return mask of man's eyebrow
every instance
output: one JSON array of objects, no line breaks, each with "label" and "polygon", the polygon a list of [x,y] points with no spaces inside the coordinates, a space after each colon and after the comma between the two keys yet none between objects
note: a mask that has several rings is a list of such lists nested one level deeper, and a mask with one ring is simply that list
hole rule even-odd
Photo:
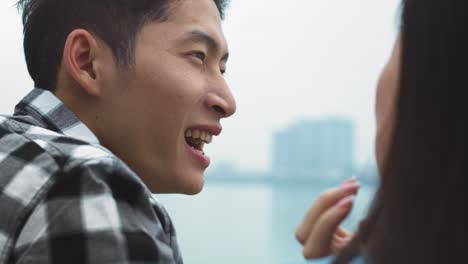
[{"label": "man's eyebrow", "polygon": [[[183,41],[188,41],[202,43],[206,44],[209,48],[210,49],[216,53],[220,52],[221,50],[221,45],[209,34],[203,31],[198,30],[194,30],[185,35],[184,39],[183,37]],[[227,52],[223,55],[222,59],[223,61],[227,61],[229,57],[229,53]]]}]

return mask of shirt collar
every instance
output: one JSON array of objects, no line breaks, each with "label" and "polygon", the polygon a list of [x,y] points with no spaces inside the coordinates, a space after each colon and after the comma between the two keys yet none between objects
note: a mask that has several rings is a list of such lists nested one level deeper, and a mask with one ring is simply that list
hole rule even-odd
[{"label": "shirt collar", "polygon": [[64,103],[51,92],[43,89],[35,88],[18,103],[15,108],[15,115],[27,115],[42,123],[46,128],[65,135],[69,137],[76,138],[92,144],[99,144],[99,141],[92,131],[82,122],[78,118]]}]

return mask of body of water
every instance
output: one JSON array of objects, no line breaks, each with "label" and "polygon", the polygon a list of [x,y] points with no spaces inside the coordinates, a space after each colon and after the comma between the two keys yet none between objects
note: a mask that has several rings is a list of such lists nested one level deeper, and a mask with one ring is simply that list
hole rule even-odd
[{"label": "body of water", "polygon": [[[163,202],[170,214],[176,227],[181,248],[185,263],[192,264],[240,264],[260,264],[264,263],[275,264],[298,263],[302,262],[301,247],[294,237],[294,232],[307,210],[320,193],[333,186],[321,183],[299,184],[267,184],[213,183],[207,182],[202,193],[195,196],[171,195],[158,195],[157,198]],[[355,229],[361,218],[365,215],[375,189],[374,186],[363,185],[359,192],[352,212],[343,225],[351,230]]]}]

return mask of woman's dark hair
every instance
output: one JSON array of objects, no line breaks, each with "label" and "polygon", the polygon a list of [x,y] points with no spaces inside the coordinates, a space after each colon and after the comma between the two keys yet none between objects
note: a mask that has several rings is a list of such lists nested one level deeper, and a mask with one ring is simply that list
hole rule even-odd
[{"label": "woman's dark hair", "polygon": [[[128,66],[133,62],[134,44],[136,36],[144,24],[151,21],[164,21],[170,14],[169,5],[182,0],[20,0],[17,4],[18,8],[23,11],[24,37],[24,50],[28,70],[37,87],[54,90],[58,71],[60,66],[64,45],[69,33],[78,28],[82,28],[94,33],[109,46],[118,65],[122,67]],[[214,0],[222,17],[228,0]]]},{"label": "woman's dark hair", "polygon": [[364,225],[358,232],[356,239],[339,255],[335,263],[348,263],[364,244],[363,253],[371,264],[438,263],[455,263],[466,262],[466,255],[468,214],[464,211],[468,209],[466,195],[468,188],[466,180],[468,176],[468,105],[465,93],[468,87],[468,0],[404,0],[403,5],[401,36],[402,46],[399,90],[396,120],[391,148],[382,173],[381,184]]}]

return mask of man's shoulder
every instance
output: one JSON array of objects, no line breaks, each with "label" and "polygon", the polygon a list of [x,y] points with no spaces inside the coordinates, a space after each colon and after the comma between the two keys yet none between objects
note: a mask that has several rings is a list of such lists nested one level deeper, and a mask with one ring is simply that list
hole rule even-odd
[{"label": "man's shoulder", "polygon": [[51,188],[59,184],[63,185],[70,181],[84,177],[88,180],[101,181],[106,184],[120,178],[124,178],[130,182],[133,181],[139,184],[138,178],[124,163],[109,151],[100,145],[93,144],[52,131],[39,126],[24,123],[13,118],[0,116],[0,193],[21,200],[24,206],[28,205],[33,199],[43,199],[35,196],[44,195]]},{"label": "man's shoulder", "polygon": [[[119,159],[105,148],[97,144],[92,144],[76,138],[72,138],[21,119],[21,117],[0,116],[0,156],[21,155],[22,161],[27,162],[35,163],[39,166],[44,167],[49,169],[53,168],[65,170],[73,169],[77,166],[88,163],[100,163],[104,166],[111,166]],[[36,156],[42,154],[44,156],[39,162],[35,162]]]},{"label": "man's shoulder", "polygon": [[[125,204],[138,207],[138,212],[148,216],[153,214],[151,203],[145,201],[149,193],[144,185],[132,171],[121,161],[110,152],[101,146],[92,144],[51,131],[30,123],[19,121],[13,117],[0,116],[0,210],[3,214],[0,218],[0,264],[3,255],[11,253],[20,230],[23,235],[20,240],[26,244],[33,241],[23,234],[29,234],[30,229],[25,230],[24,225],[28,223],[35,227],[40,221],[36,221],[33,217],[45,204],[49,208],[63,204],[70,209],[70,214],[85,205],[87,220],[86,224],[102,225],[104,227],[112,227],[112,220],[108,225],[103,221],[94,222],[100,215],[96,210],[103,210],[104,216],[109,215],[107,211],[109,205],[116,205]],[[81,232],[86,235],[87,229],[82,228]],[[53,211],[66,212],[62,209]]]},{"label": "man's shoulder", "polygon": [[94,145],[35,125],[19,121],[12,117],[0,116],[0,210],[10,204],[17,204],[17,208],[32,207],[46,196],[48,191],[59,183],[68,182],[71,178],[83,175],[89,175],[105,177],[113,173],[118,159],[110,152],[98,145]]},{"label": "man's shoulder", "polygon": [[[95,176],[92,180],[101,180],[96,177],[106,178],[113,173],[117,158],[105,149],[74,138],[67,137],[63,135],[26,122],[19,121],[12,117],[0,116],[0,209],[4,212],[4,216],[12,217],[9,222],[34,207],[49,195],[51,191],[62,185],[67,185],[70,181],[90,175]],[[0,230],[12,224],[12,222],[7,223],[7,217],[2,217],[4,221],[0,220]]]}]

